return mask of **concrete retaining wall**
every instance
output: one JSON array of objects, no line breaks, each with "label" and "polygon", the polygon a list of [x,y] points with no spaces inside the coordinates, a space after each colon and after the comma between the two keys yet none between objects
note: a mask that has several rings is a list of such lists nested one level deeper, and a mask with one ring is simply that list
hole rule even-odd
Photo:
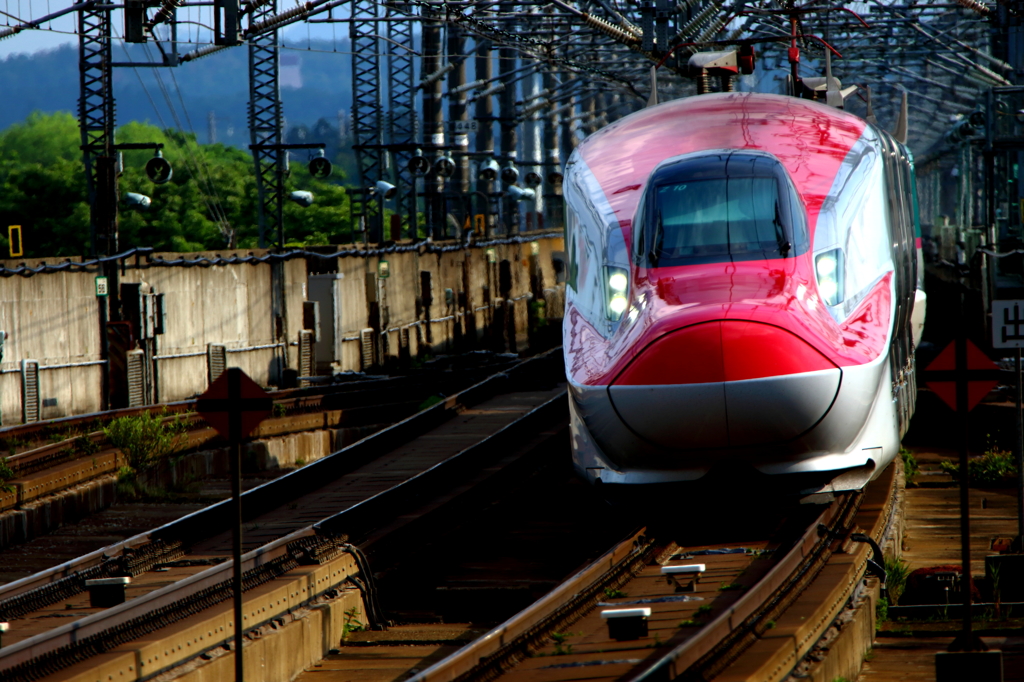
[{"label": "concrete retaining wall", "polygon": [[[812,655],[797,668],[798,675],[787,678],[786,682],[795,682],[799,679],[814,682],[833,682],[837,680],[856,680],[863,666],[863,662],[873,646],[876,630],[876,608],[881,595],[880,582],[876,577],[864,576],[862,589],[851,601],[814,648]],[[905,533],[905,495],[906,479],[902,459],[896,457],[895,503],[887,530],[880,543],[886,557],[900,557]]]},{"label": "concrete retaining wall", "polygon": [[[157,401],[164,402],[186,399],[205,390],[207,383],[207,364],[206,353],[208,344],[222,344],[227,347],[227,365],[240,367],[259,384],[270,385],[278,373],[278,364],[284,362],[281,348],[265,347],[285,341],[294,341],[298,330],[302,328],[302,308],[306,287],[306,265],[304,260],[296,259],[284,263],[286,299],[282,331],[287,338],[277,336],[277,324],[272,313],[271,265],[239,265],[197,268],[154,267],[146,269],[129,269],[122,281],[143,283],[143,288],[164,295],[166,331],[157,337],[156,372]],[[296,348],[289,343],[287,366],[294,367],[296,362]],[[208,254],[164,254],[169,258],[180,256],[190,258]]]},{"label": "concrete retaining wall", "polygon": [[[564,284],[557,284],[552,254],[563,249],[562,238],[519,244],[500,245],[490,249],[469,249],[439,254],[402,253],[366,259],[342,258],[333,267],[323,268],[321,276],[335,277],[334,311],[321,302],[321,325],[331,327],[326,334],[333,343],[318,345],[318,362],[322,372],[333,364],[334,369],[360,369],[360,331],[366,328],[379,329],[383,362],[399,358],[402,330],[408,330],[409,354],[458,352],[467,348],[487,347],[495,350],[517,352],[526,349],[528,342],[528,312],[531,302],[544,301],[547,317],[560,321],[564,304]],[[506,314],[514,319],[515,342],[501,338]],[[379,277],[381,259],[387,261],[388,278]],[[505,267],[509,275],[501,277]],[[429,291],[423,287],[429,279]]]},{"label": "concrete retaining wall", "polygon": [[[0,514],[0,549],[46,534],[111,506],[117,501],[116,474],[107,474]],[[259,440],[246,444],[243,456],[246,470],[261,471],[301,466],[326,456],[378,430],[381,426],[365,426],[312,431]],[[231,471],[228,448],[204,450],[168,458],[142,475],[142,482],[147,486],[161,488],[184,486],[207,477],[227,477]]]},{"label": "concrete retaining wall", "polygon": [[262,471],[302,466],[327,456],[375,432],[385,425],[375,426],[352,427],[304,432],[271,439],[265,439],[247,444],[244,458],[246,469]]},{"label": "concrete retaining wall", "polygon": [[50,366],[102,361],[100,314],[100,303],[95,295],[94,273],[56,273],[31,278],[13,277],[0,279],[0,329],[6,333],[0,367],[0,418],[4,424],[19,423],[22,417],[20,360],[35,359],[40,363],[40,397],[57,403],[42,405],[42,419],[76,413],[86,413],[100,410],[103,403],[100,388],[105,367],[97,364],[63,369],[42,369]]},{"label": "concrete retaining wall", "polygon": [[856,680],[862,667],[864,659],[873,646],[875,631],[875,609],[880,594],[879,583],[876,578],[867,578],[865,587],[856,603],[844,612],[816,648],[825,657],[800,678],[809,682],[834,682],[838,680]]},{"label": "concrete retaining wall", "polygon": [[[290,434],[246,443],[243,447],[243,467],[245,471],[252,472],[298,467],[320,459],[378,430],[382,426],[367,426],[319,430]],[[183,485],[209,477],[226,477],[230,475],[229,449],[225,447],[204,450],[166,459],[142,475],[141,480],[147,486],[161,488]]]},{"label": "concrete retaining wall", "polygon": [[0,549],[46,534],[63,525],[77,521],[91,514],[106,508],[115,502],[116,494],[116,476],[106,475],[25,505],[18,509],[6,511],[0,514]]},{"label": "concrete retaining wall", "polygon": [[[297,611],[292,621],[275,629],[263,628],[259,636],[246,642],[244,646],[244,673],[247,682],[287,682],[323,659],[331,650],[340,646],[346,618],[345,612],[354,609],[365,619],[362,598],[358,590],[345,589],[338,598]],[[222,655],[207,661],[194,661],[177,671],[167,674],[167,678],[183,682],[220,682],[234,678],[234,659],[232,655]]]},{"label": "concrete retaining wall", "polygon": [[[391,364],[406,354],[400,342],[408,334],[408,354],[455,352],[482,347],[515,351],[527,348],[530,303],[544,300],[547,317],[561,319],[565,285],[557,284],[551,253],[564,249],[560,237],[531,242],[421,254],[415,251],[379,257],[349,257],[326,261],[316,258],[287,260],[281,268],[284,295],[283,316],[273,314],[273,278],[271,264],[239,264],[204,267],[156,266],[156,260],[263,255],[264,251],[193,254],[159,254],[123,262],[121,284],[141,283],[143,293],[163,294],[166,326],[149,351],[153,367],[155,401],[164,402],[187,399],[205,390],[208,384],[206,352],[209,344],[223,344],[227,350],[227,365],[241,367],[261,385],[277,385],[285,368],[298,368],[298,331],[304,327],[303,304],[309,297],[309,274],[333,277],[333,302],[321,309],[321,328],[330,327],[331,347],[320,344],[320,372],[364,369],[360,332],[372,328],[377,354],[374,364]],[[105,299],[96,296],[97,268],[79,272],[62,272],[0,278],[0,329],[7,334],[0,356],[0,425],[13,425],[24,421],[21,362],[28,359],[39,362],[40,418],[47,419],[106,410]],[[38,266],[42,263],[5,260],[4,267]],[[388,260],[388,277],[382,278],[380,260]]]},{"label": "concrete retaining wall", "polygon": [[[243,611],[246,640],[243,646],[244,674],[247,682],[286,682],[317,662],[342,641],[348,612],[362,619],[365,609],[360,592],[348,586],[347,579],[357,573],[354,560],[347,554],[324,565],[301,567],[245,593]],[[181,680],[189,682],[217,682],[233,679],[234,658],[230,650],[234,630],[232,603],[229,599],[155,632],[133,640],[60,671],[55,676],[63,682],[84,682],[150,680]]]}]

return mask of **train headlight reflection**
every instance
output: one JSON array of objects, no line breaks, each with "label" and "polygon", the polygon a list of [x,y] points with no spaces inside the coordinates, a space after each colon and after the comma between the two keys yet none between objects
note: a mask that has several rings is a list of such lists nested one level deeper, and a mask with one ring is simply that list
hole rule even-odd
[{"label": "train headlight reflection", "polygon": [[844,299],[843,284],[844,275],[843,270],[843,253],[839,248],[819,254],[815,259],[815,268],[818,284],[818,290],[825,303],[830,306],[838,305]]}]

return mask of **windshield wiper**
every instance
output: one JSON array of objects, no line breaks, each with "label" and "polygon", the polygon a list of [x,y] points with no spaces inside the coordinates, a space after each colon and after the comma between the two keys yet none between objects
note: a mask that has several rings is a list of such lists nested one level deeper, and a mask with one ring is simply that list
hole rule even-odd
[{"label": "windshield wiper", "polygon": [[775,205],[775,216],[773,222],[776,234],[776,239],[781,257],[786,258],[792,247],[791,243],[785,238],[784,230],[780,219],[778,202]]},{"label": "windshield wiper", "polygon": [[658,261],[658,255],[661,251],[661,246],[664,235],[662,213],[660,209],[657,211],[654,229],[654,235],[652,236],[651,243],[647,256],[650,263],[650,267],[657,267]]}]

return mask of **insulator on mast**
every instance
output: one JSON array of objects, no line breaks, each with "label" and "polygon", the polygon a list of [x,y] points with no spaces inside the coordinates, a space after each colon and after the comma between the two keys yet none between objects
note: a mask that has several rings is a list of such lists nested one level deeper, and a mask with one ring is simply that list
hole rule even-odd
[{"label": "insulator on mast", "polygon": [[987,6],[976,0],[955,0],[963,7],[972,10],[983,16],[990,14],[990,10]]},{"label": "insulator on mast", "polygon": [[587,13],[583,13],[582,17],[585,23],[590,26],[621,42],[628,44],[633,44],[640,41],[639,37],[616,26],[599,17]]}]

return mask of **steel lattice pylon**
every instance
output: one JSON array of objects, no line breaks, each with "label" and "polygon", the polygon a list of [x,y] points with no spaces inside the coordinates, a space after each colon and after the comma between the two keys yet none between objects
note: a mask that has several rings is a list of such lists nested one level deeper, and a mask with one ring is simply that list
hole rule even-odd
[{"label": "steel lattice pylon", "polygon": [[114,140],[114,102],[111,83],[111,26],[109,9],[97,9],[94,5],[79,11],[80,67],[80,85],[79,118],[83,159],[86,171],[88,197],[91,208],[91,243],[94,254],[101,255],[114,253],[118,246],[116,216],[117,197]]},{"label": "steel lattice pylon", "polygon": [[369,187],[382,178],[383,155],[382,151],[383,112],[381,98],[381,89],[378,28],[378,3],[373,0],[353,0],[350,33],[352,49],[353,97],[352,118],[352,129],[354,145],[357,155],[362,186]]},{"label": "steel lattice pylon", "polygon": [[[249,70],[250,82],[249,125],[258,192],[259,241],[262,248],[271,240],[280,249],[284,244],[282,207],[283,181],[285,170],[285,152],[280,149],[264,149],[265,145],[280,145],[282,141],[282,106],[280,98],[278,32],[274,29],[249,38]],[[250,18],[250,26],[275,16],[277,7],[276,0],[256,5]]]},{"label": "steel lattice pylon", "polygon": [[[394,153],[398,188],[397,201],[399,214],[407,221],[408,236],[415,237],[417,208],[415,189],[415,177],[407,167],[412,154],[407,147],[417,142],[416,93],[414,85],[415,72],[413,34],[413,21],[393,21],[388,23],[388,60],[389,108],[391,127],[391,144],[407,146]],[[400,6],[399,11],[410,12],[411,8]]]}]

